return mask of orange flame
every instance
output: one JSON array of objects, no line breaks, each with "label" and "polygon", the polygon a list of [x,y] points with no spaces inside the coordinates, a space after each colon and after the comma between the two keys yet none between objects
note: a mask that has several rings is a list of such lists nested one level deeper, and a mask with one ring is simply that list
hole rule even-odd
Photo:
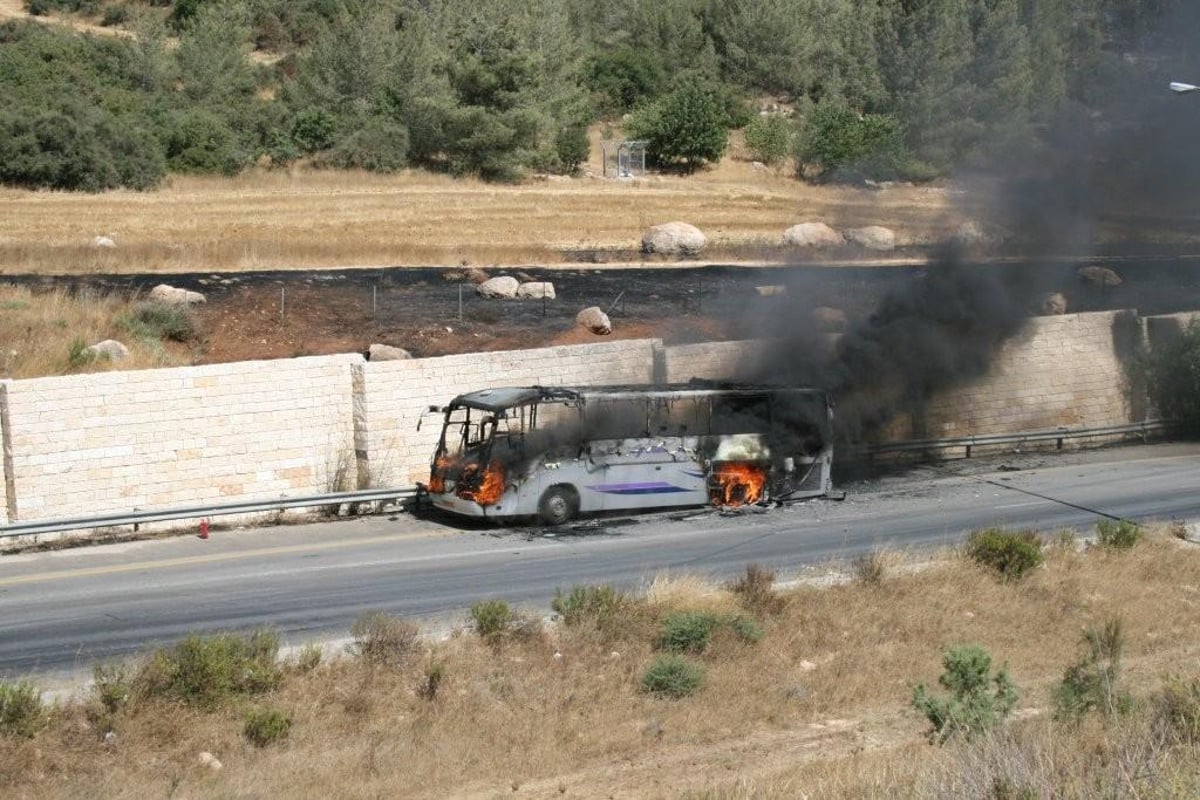
[{"label": "orange flame", "polygon": [[766,469],[749,463],[739,462],[723,463],[715,468],[713,474],[714,484],[710,490],[713,504],[720,506],[737,506],[757,503],[762,499],[767,477]]},{"label": "orange flame", "polygon": [[445,477],[447,472],[454,462],[449,456],[442,456],[436,460],[431,472],[428,488],[431,493],[441,494],[445,492]]},{"label": "orange flame", "polygon": [[[482,480],[477,488],[473,489],[465,487],[459,489],[458,494],[461,498],[473,501],[481,506],[490,506],[498,502],[503,494],[505,486],[505,473],[501,461],[493,460],[484,471]],[[478,471],[478,464],[471,464],[463,469],[463,479],[465,480]]]}]

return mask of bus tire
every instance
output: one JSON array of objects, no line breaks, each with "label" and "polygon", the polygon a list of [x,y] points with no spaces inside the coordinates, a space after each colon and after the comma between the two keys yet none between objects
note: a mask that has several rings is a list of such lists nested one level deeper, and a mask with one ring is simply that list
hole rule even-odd
[{"label": "bus tire", "polygon": [[538,517],[544,523],[550,525],[560,525],[572,520],[579,512],[579,496],[574,487],[566,484],[560,484],[549,487],[542,495],[538,504]]}]

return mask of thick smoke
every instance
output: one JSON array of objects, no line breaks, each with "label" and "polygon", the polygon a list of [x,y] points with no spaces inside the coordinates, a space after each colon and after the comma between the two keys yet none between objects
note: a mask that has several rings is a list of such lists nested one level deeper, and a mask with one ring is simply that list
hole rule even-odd
[{"label": "thick smoke", "polygon": [[[1129,77],[1120,85],[1095,87],[1111,94],[1100,110],[1068,109],[1016,148],[1006,148],[1000,162],[961,177],[975,199],[984,191],[991,199],[984,214],[986,229],[1001,232],[1000,254],[1020,257],[1019,262],[1004,267],[974,263],[959,245],[943,245],[922,272],[887,295],[871,315],[854,321],[830,351],[826,338],[810,321],[809,309],[793,306],[767,320],[757,333],[780,342],[762,360],[755,377],[762,381],[813,385],[830,390],[838,401],[837,421],[839,437],[852,443],[872,439],[901,410],[915,410],[933,395],[984,375],[1000,346],[1020,332],[1046,292],[1063,288],[1065,262],[1079,263],[1096,254],[1098,241],[1107,253],[1144,252],[1150,245],[1140,231],[1153,227],[1159,240],[1175,229],[1200,235],[1200,150],[1200,94],[1176,97],[1166,90],[1171,78],[1200,84],[1200,63],[1189,45],[1200,44],[1200,7],[1171,11],[1160,34],[1148,38],[1148,51],[1123,55]],[[1120,265],[1126,273],[1138,269],[1135,261]]]}]

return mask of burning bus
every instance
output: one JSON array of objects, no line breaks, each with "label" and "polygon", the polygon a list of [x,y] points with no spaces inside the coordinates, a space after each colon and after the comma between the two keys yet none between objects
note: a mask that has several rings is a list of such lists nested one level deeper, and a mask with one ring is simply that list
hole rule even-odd
[{"label": "burning bus", "polygon": [[562,524],[581,514],[706,505],[726,507],[789,501],[825,495],[831,489],[832,413],[827,394],[816,389],[723,385],[694,382],[686,385],[570,388],[534,386],[484,389],[457,396],[445,408],[430,408],[445,417],[426,486],[422,487],[435,507],[460,515],[498,519],[535,516],[550,525]]}]

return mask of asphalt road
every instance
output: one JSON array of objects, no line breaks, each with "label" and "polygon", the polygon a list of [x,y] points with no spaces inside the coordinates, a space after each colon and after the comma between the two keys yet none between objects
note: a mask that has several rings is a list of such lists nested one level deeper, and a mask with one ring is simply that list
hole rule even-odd
[{"label": "asphalt road", "polygon": [[1088,530],[1104,515],[1142,520],[1200,519],[1200,445],[1158,445],[1062,455],[1009,457],[910,470],[902,476],[850,484],[845,502],[821,500],[760,513],[693,512],[597,521],[552,533],[536,529],[462,528],[403,515],[250,530],[217,530],[207,541],[190,536],[0,558],[0,679],[35,674],[44,679],[74,680],[89,675],[92,661],[132,653],[191,632],[274,627],[291,645],[315,638],[346,636],[352,621],[364,611],[379,610],[445,623],[482,598],[496,597],[545,611],[556,588],[586,582],[636,586],[663,570],[729,576],[755,561],[786,575],[876,547],[925,548],[955,544],[971,529],[998,524],[1053,532],[1066,527]]}]

